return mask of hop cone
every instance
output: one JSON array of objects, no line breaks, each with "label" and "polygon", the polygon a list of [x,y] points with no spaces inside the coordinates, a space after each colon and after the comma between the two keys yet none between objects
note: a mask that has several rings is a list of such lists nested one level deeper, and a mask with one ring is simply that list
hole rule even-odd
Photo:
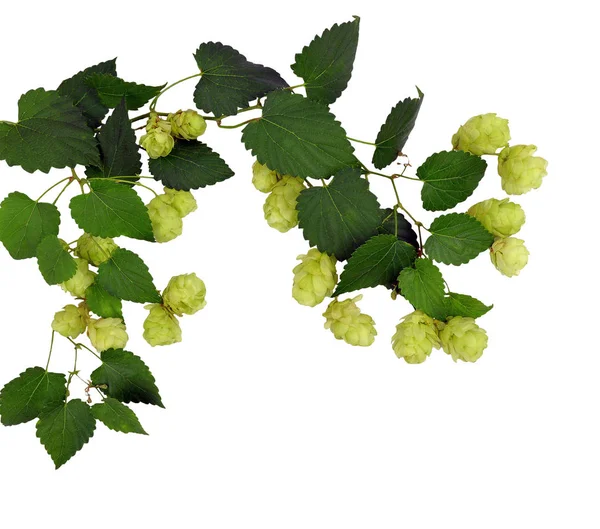
[{"label": "hop cone", "polygon": [[542,182],[543,177],[547,175],[547,162],[544,158],[533,156],[538,147],[531,145],[516,145],[502,150],[498,157],[498,172],[501,177],[502,187],[507,194],[514,195],[519,195],[540,187]]},{"label": "hop cone", "polygon": [[168,115],[168,119],[171,124],[171,132],[173,136],[185,140],[194,140],[206,132],[207,125],[203,117],[193,110],[179,110],[177,113]]},{"label": "hop cone", "polygon": [[421,311],[417,310],[403,318],[401,322],[396,326],[396,332],[392,338],[392,347],[398,358],[403,358],[408,364],[416,364],[424,362],[431,353],[433,348],[439,349],[440,345],[440,341],[434,320]]},{"label": "hop cone", "polygon": [[338,278],[336,268],[336,261],[335,257],[321,252],[313,247],[307,254],[298,256],[301,261],[293,270],[294,276],[292,292],[293,298],[300,304],[313,307],[319,304],[328,296],[332,294],[337,283]]},{"label": "hop cone", "polygon": [[88,326],[88,336],[94,348],[99,352],[111,349],[121,349],[125,347],[128,341],[128,336],[124,322],[118,318],[101,318],[99,319],[90,319]]},{"label": "hop cone", "polygon": [[75,274],[72,278],[61,284],[62,289],[77,298],[84,298],[87,288],[93,284],[96,274],[90,271],[88,263],[85,259],[76,258],[77,270]]},{"label": "hop cone", "polygon": [[373,319],[366,314],[362,314],[356,303],[362,298],[362,294],[354,298],[341,301],[333,300],[323,314],[326,319],[325,328],[331,330],[336,339],[345,340],[348,344],[358,346],[368,346],[372,344],[377,333],[375,328]]},{"label": "hop cone", "polygon": [[510,277],[519,275],[520,271],[525,267],[528,261],[529,252],[525,246],[523,240],[513,237],[506,238],[497,238],[490,249],[490,255],[493,265],[504,275]]},{"label": "hop cone", "polygon": [[298,214],[296,209],[297,199],[299,194],[304,188],[304,184],[302,179],[298,177],[292,177],[286,175],[275,185],[266,200],[263,208],[265,217],[269,226],[283,233],[288,231],[298,224]]},{"label": "hop cone", "polygon": [[145,307],[150,312],[144,322],[144,329],[143,338],[152,346],[165,346],[182,341],[182,332],[177,318],[164,307],[157,304],[153,304]]},{"label": "hop cone", "polygon": [[77,242],[75,253],[78,257],[85,259],[93,265],[98,266],[109,259],[113,253],[118,247],[111,238],[106,238],[96,237],[86,233],[81,236]]},{"label": "hop cone", "polygon": [[452,141],[454,149],[469,152],[476,155],[493,154],[500,148],[506,147],[510,139],[510,133],[508,125],[508,120],[500,118],[494,113],[489,113],[472,117],[463,125],[458,130],[453,136]]},{"label": "hop cone", "polygon": [[457,316],[448,319],[439,334],[442,347],[446,353],[451,355],[454,361],[461,360],[467,362],[474,362],[480,358],[485,348],[487,347],[488,339],[486,332],[477,325],[474,319],[470,318]]},{"label": "hop cone", "polygon": [[75,338],[85,332],[87,322],[85,316],[80,308],[74,305],[66,305],[63,309],[55,314],[52,324],[52,329],[65,337]]},{"label": "hop cone", "polygon": [[265,165],[261,164],[257,161],[255,161],[252,167],[253,176],[252,181],[253,184],[258,191],[269,194],[280,179],[280,178],[277,172],[270,169]]},{"label": "hop cone", "polygon": [[170,241],[182,234],[183,228],[183,221],[177,209],[170,204],[170,198],[166,195],[159,195],[151,200],[147,207],[153,230],[156,241],[160,243],[165,243]]},{"label": "hop cone", "polygon": [[206,306],[206,288],[204,283],[195,273],[176,276],[171,279],[163,293],[163,300],[165,305],[176,315],[181,316],[185,314],[192,315]]},{"label": "hop cone", "polygon": [[525,221],[525,214],[521,206],[506,199],[500,200],[492,198],[481,202],[474,205],[468,210],[468,214],[478,219],[489,232],[498,237],[507,237],[516,233],[520,230]]}]

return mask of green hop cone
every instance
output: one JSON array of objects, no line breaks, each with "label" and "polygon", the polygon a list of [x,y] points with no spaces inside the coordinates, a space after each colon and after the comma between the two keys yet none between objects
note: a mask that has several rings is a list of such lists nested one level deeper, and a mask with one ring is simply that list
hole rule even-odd
[{"label": "green hop cone", "polygon": [[544,158],[533,156],[537,149],[535,145],[515,145],[517,146],[507,147],[501,151],[498,157],[498,172],[501,177],[502,188],[507,194],[514,195],[518,195],[526,193],[541,186],[543,177],[547,175],[547,167],[548,163]]},{"label": "green hop cone", "polygon": [[169,114],[168,119],[171,124],[171,133],[177,138],[185,140],[193,140],[202,135],[206,131],[207,125],[203,117],[198,114],[195,110],[180,110],[173,114]]},{"label": "green hop cone", "polygon": [[478,326],[472,318],[458,316],[449,318],[439,333],[441,344],[444,351],[448,354],[450,354],[455,362],[459,359],[466,362],[474,362],[480,358],[485,348],[487,347],[488,339],[486,332]]},{"label": "green hop cone", "polygon": [[270,193],[273,189],[273,188],[281,179],[277,172],[270,169],[265,165],[261,164],[257,161],[255,161],[252,167],[253,176],[252,179],[252,183],[257,190],[264,193]]},{"label": "green hop cone", "polygon": [[495,267],[504,275],[508,277],[519,275],[520,271],[525,267],[528,261],[529,252],[525,246],[523,240],[513,237],[506,238],[497,238],[490,249],[490,254],[491,260]]},{"label": "green hop cone", "polygon": [[147,122],[146,127],[146,132],[150,132],[157,129],[161,130],[166,133],[171,134],[172,128],[171,122],[168,120],[163,120],[156,112],[152,112]]},{"label": "green hop cone", "polygon": [[118,247],[111,238],[105,238],[97,237],[86,233],[78,239],[75,253],[77,256],[86,260],[96,267],[109,259],[113,253]]},{"label": "green hop cone", "polygon": [[174,147],[174,140],[170,133],[166,132],[161,128],[154,128],[141,137],[140,144],[146,151],[149,157],[154,159],[162,157],[168,156]]},{"label": "green hop cone", "polygon": [[467,213],[477,219],[489,232],[498,237],[507,237],[516,233],[520,230],[525,221],[525,214],[521,206],[506,199],[500,200],[492,198],[478,203],[472,206]]},{"label": "green hop cone", "polygon": [[88,325],[88,337],[94,348],[99,352],[111,349],[121,349],[125,347],[128,341],[128,336],[124,322],[119,318],[101,318],[99,319],[90,319]]},{"label": "green hop cone", "polygon": [[206,306],[206,288],[204,282],[194,273],[190,273],[172,277],[163,293],[163,301],[166,307],[179,317],[185,314],[191,315],[197,312]]},{"label": "green hop cone", "polygon": [[164,191],[167,198],[166,200],[172,207],[176,209],[182,219],[183,218],[197,210],[197,203],[192,193],[168,188],[164,187]]},{"label": "green hop cone", "polygon": [[263,208],[265,218],[271,227],[283,233],[288,231],[297,225],[298,221],[298,213],[296,209],[297,199],[300,193],[304,188],[304,183],[301,178],[284,175],[280,181],[275,185],[266,200]]},{"label": "green hop cone", "polygon": [[431,353],[433,348],[439,349],[441,344],[439,339],[438,332],[433,319],[421,311],[417,310],[405,316],[402,320],[396,327],[396,331],[392,338],[392,347],[397,357],[402,358],[409,364],[418,364],[424,362]]},{"label": "green hop cone", "polygon": [[145,307],[150,312],[144,322],[144,329],[143,338],[152,346],[164,346],[176,343],[181,342],[182,338],[182,332],[177,318],[167,309],[161,305],[157,304],[152,304]]},{"label": "green hop cone", "polygon": [[500,118],[494,113],[488,113],[470,118],[464,125],[460,126],[458,130],[452,137],[453,149],[469,152],[475,155],[491,154],[495,154],[498,149],[507,146],[510,139],[510,133],[507,119]]},{"label": "green hop cone", "polygon": [[336,268],[336,258],[325,253],[321,253],[317,248],[311,248],[306,255],[299,255],[298,259],[302,261],[293,270],[294,275],[292,295],[295,300],[302,305],[313,307],[322,302],[326,297],[331,295],[337,283],[338,279]]},{"label": "green hop cone", "polygon": [[96,274],[89,270],[89,264],[87,260],[80,258],[76,258],[77,270],[75,274],[72,278],[61,284],[62,289],[77,298],[84,298],[87,288],[94,282]]},{"label": "green hop cone", "polygon": [[161,243],[165,243],[170,241],[181,235],[183,231],[183,222],[181,216],[176,208],[171,205],[171,199],[166,195],[159,195],[151,200],[147,207],[153,230],[154,236],[157,242]]},{"label": "green hop cone", "polygon": [[55,314],[52,324],[52,329],[65,337],[75,338],[81,335],[86,329],[87,323],[87,319],[81,308],[74,305],[66,305],[63,309]]},{"label": "green hop cone", "polygon": [[341,301],[333,300],[323,314],[326,319],[325,328],[331,330],[336,339],[340,339],[351,345],[358,346],[371,346],[377,333],[375,328],[373,319],[368,315],[362,314],[355,302],[362,300],[362,294],[352,299],[348,299]]}]

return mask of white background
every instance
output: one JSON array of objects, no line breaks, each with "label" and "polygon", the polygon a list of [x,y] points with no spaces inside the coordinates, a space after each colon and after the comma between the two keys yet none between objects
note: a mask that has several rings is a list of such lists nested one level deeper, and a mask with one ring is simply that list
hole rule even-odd
[{"label": "white background", "polygon": [[[448,148],[455,129],[472,115],[493,111],[510,120],[513,143],[535,143],[550,165],[542,189],[517,198],[527,212],[527,222],[520,234],[531,252],[530,264],[517,279],[500,276],[484,253],[465,268],[442,267],[452,288],[496,305],[479,323],[490,333],[489,347],[477,364],[456,364],[439,350],[423,365],[410,366],[395,358],[389,343],[396,323],[411,307],[403,300],[392,302],[384,289],[366,291],[361,307],[376,320],[379,334],[372,348],[350,348],[323,329],[323,306],[312,310],[295,304],[290,295],[294,258],[308,249],[299,230],[283,235],[269,228],[262,217],[263,196],[250,185],[252,158],[239,141],[241,130],[210,130],[204,138],[238,173],[229,181],[196,193],[200,210],[186,220],[184,236],[166,246],[120,241],[143,256],[161,289],[172,275],[195,271],[208,283],[208,306],[203,312],[183,320],[184,343],[153,350],[140,339],[144,310],[130,303],[126,308],[131,350],[142,356],[156,376],[167,409],[134,406],[150,437],[116,434],[99,425],[93,439],[71,462],[57,472],[35,436],[34,423],[0,430],[0,525],[8,527],[73,527],[93,523],[114,527],[291,528],[596,528],[600,526],[600,411],[597,237],[599,106],[597,15],[591,2],[354,2],[247,2],[105,2],[12,2],[3,6],[0,117],[16,120],[16,101],[23,92],[41,86],[49,89],[82,68],[118,55],[118,74],[127,79],[156,85],[196,73],[192,54],[201,42],[218,39],[239,49],[251,60],[273,66],[293,85],[297,81],[289,68],[295,53],[325,28],[361,14],[361,37],[352,80],[342,98],[331,107],[350,135],[372,141],[393,104],[421,88],[427,96],[406,150],[416,168],[431,153]],[[44,284],[34,260],[15,262],[0,248],[1,327],[0,377],[2,385],[28,367],[45,363],[53,313],[70,301],[66,293]],[[65,172],[29,175],[0,163],[0,196],[17,189],[35,197]],[[192,107],[193,81],[169,92],[159,105],[166,110]],[[503,196],[493,159],[487,177],[465,207],[485,198]],[[418,183],[400,182],[403,200],[426,224],[434,217],[420,209]],[[73,350],[59,339],[53,358],[53,369],[70,369]],[[64,238],[78,237],[62,200]],[[386,180],[375,187],[385,205],[394,203]],[[84,376],[95,367],[93,358],[81,357]],[[73,395],[83,397],[83,384],[75,381]],[[361,146],[358,157],[369,160],[372,151]]]}]

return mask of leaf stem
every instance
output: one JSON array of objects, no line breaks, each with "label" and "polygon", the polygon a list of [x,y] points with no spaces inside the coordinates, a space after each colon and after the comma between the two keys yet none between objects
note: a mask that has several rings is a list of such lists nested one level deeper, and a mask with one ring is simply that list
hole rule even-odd
[{"label": "leaf stem", "polygon": [[159,92],[152,101],[150,105],[150,110],[153,112],[156,107],[157,102],[160,96],[172,88],[176,86],[185,81],[198,77],[202,76],[202,72],[198,72],[198,73],[188,76],[177,81],[169,85]]},{"label": "leaf stem", "polygon": [[52,204],[55,206],[63,194],[72,183],[74,180],[73,178],[69,178],[67,183],[66,184],[55,199]]},{"label": "leaf stem", "polygon": [[152,113],[154,113],[160,116],[168,116],[168,113],[160,112],[148,112],[130,119],[130,123],[133,123],[138,121],[141,120],[149,118]]},{"label": "leaf stem", "polygon": [[255,122],[261,119],[262,118],[253,118],[251,119],[235,125],[222,125],[219,119],[216,122],[219,128],[230,129],[234,129],[239,128],[253,122]]},{"label": "leaf stem", "polygon": [[363,140],[357,139],[347,136],[347,139],[354,142],[377,147],[377,144],[372,142],[365,141]]},{"label": "leaf stem", "polygon": [[296,85],[292,86],[290,86],[283,89],[288,90],[292,91],[296,89],[301,88],[306,86],[306,83]]},{"label": "leaf stem", "polygon": [[51,339],[50,347],[46,365],[45,370],[47,373],[48,371],[48,370],[52,354],[54,343],[55,333],[54,329],[52,332]]},{"label": "leaf stem", "polygon": [[401,178],[414,181],[420,181],[420,179],[412,177],[405,176],[403,173],[398,173],[390,175],[387,175],[379,172],[373,171],[367,169],[367,173],[387,178],[391,180],[398,179],[396,178]]},{"label": "leaf stem", "polygon": [[67,337],[67,341],[68,339],[75,347],[79,348],[83,348],[90,352],[91,353],[97,358],[102,361],[101,357],[95,352],[84,344],[75,342],[74,340],[69,337]]},{"label": "leaf stem", "polygon": [[45,195],[58,186],[66,181],[71,179],[71,177],[67,177],[57,182],[50,187],[40,195],[36,201],[37,204]]}]

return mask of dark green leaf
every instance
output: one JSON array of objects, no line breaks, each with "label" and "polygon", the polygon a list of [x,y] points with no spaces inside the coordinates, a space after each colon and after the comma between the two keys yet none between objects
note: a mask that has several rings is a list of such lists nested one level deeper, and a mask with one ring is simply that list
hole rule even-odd
[{"label": "dark green leaf", "polygon": [[131,178],[140,174],[142,169],[140,153],[135,134],[131,125],[124,98],[102,127],[97,135],[100,147],[101,157],[101,163],[99,168],[90,167],[85,173],[90,177],[126,177],[134,182],[138,178]]},{"label": "dark green leaf", "polygon": [[89,126],[93,129],[99,127],[108,111],[108,107],[102,103],[96,90],[86,83],[86,78],[95,73],[106,74],[116,76],[116,58],[87,68],[61,83],[57,90],[63,96],[69,97],[74,104],[80,109],[87,120]]},{"label": "dark green leaf", "polygon": [[25,259],[37,256],[37,247],[44,238],[49,235],[59,235],[60,213],[54,205],[34,201],[24,194],[19,192],[12,192],[0,205],[0,240],[14,259]]},{"label": "dark green leaf", "polygon": [[102,390],[110,397],[125,403],[129,402],[150,404],[164,407],[157,388],[155,384],[155,380],[145,363],[137,355],[121,349],[111,349],[101,353],[102,365],[91,373],[91,380],[94,385],[99,386],[107,385],[107,389]]},{"label": "dark green leaf", "polygon": [[205,187],[225,180],[233,176],[233,172],[217,153],[204,144],[198,141],[177,141],[174,148],[168,156],[149,160],[149,169],[153,176],[167,187],[174,189],[187,191]]},{"label": "dark green leaf", "polygon": [[315,37],[311,43],[303,49],[301,53],[296,55],[296,62],[291,68],[297,76],[304,79],[308,98],[319,101],[325,104],[331,104],[338,98],[347,86],[351,76],[358,43],[359,31],[359,18],[355,17],[354,21],[341,24],[336,24],[330,29],[325,30],[321,36]]},{"label": "dark green leaf", "polygon": [[256,156],[259,162],[280,173],[300,177],[327,178],[345,168],[359,164],[353,154],[354,150],[340,124],[324,105],[288,91],[270,93],[265,102],[262,118],[247,125],[243,132],[242,140],[247,148]]},{"label": "dark green leaf", "polygon": [[53,285],[60,284],[72,278],[75,274],[77,270],[77,265],[75,260],[71,255],[64,247],[60,240],[54,235],[47,235],[38,246],[37,251],[38,266],[42,275],[48,284]]},{"label": "dark green leaf", "polygon": [[416,256],[416,249],[407,242],[401,241],[394,235],[377,235],[370,239],[356,250],[349,259],[341,275],[339,283],[333,297],[364,288],[375,287],[379,285],[389,286],[396,282],[398,275],[403,268],[411,266]]},{"label": "dark green leaf", "polygon": [[154,237],[148,211],[137,192],[129,186],[108,180],[91,179],[89,182],[91,189],[90,193],[76,196],[71,200],[70,206],[73,219],[81,229],[90,234],[100,237],[109,238],[123,236],[149,241],[154,241]]},{"label": "dark green leaf", "polygon": [[40,367],[35,367],[28,369],[13,380],[6,384],[0,393],[0,414],[2,425],[9,426],[29,422],[35,418],[47,407],[54,408],[66,399],[66,379],[63,374],[51,373]]},{"label": "dark green leaf", "polygon": [[411,224],[402,214],[398,212],[395,215],[393,208],[386,208],[380,210],[381,221],[377,231],[381,234],[397,234],[398,239],[406,242],[412,245],[417,249],[419,248],[418,237]]},{"label": "dark green leaf", "polygon": [[194,100],[197,107],[218,117],[236,114],[239,108],[247,107],[249,102],[261,97],[272,91],[289,86],[276,71],[267,67],[249,62],[246,58],[233,48],[221,43],[209,42],[201,44],[195,54],[196,62],[202,74],[194,93]]},{"label": "dark green leaf", "polygon": [[470,215],[463,213],[453,213],[440,216],[434,220],[429,229],[431,234],[423,246],[428,256],[437,261],[455,265],[465,264],[490,247],[494,241],[494,236],[486,230],[480,222]]},{"label": "dark green leaf", "polygon": [[447,312],[447,317],[458,316],[474,318],[481,317],[494,307],[492,306],[487,306],[477,299],[467,295],[454,293],[449,293],[445,300]]},{"label": "dark green leaf", "polygon": [[380,223],[379,204],[375,195],[369,191],[369,183],[361,177],[358,170],[345,170],[335,176],[329,185],[321,187],[314,187],[301,191],[297,204],[299,224],[311,246],[316,246],[322,252],[335,255],[338,260],[346,260],[353,251],[375,234]]},{"label": "dark green leaf", "polygon": [[150,86],[126,81],[113,75],[100,73],[93,73],[86,78],[86,84],[90,87],[96,90],[101,101],[105,105],[110,108],[116,108],[120,103],[123,98],[125,98],[128,110],[136,110],[144,106],[160,92],[167,85],[157,86]]},{"label": "dark green leaf", "polygon": [[103,318],[119,318],[123,319],[122,308],[122,303],[120,299],[110,294],[95,281],[85,292],[85,299],[90,311]]},{"label": "dark green leaf", "polygon": [[463,151],[444,151],[431,155],[418,169],[416,174],[424,183],[421,194],[424,208],[431,211],[435,211],[451,209],[468,198],[476,188],[486,171],[487,163],[479,157]]},{"label": "dark green leaf", "polygon": [[446,314],[444,281],[440,270],[434,265],[430,259],[425,259],[421,258],[416,260],[414,268],[404,268],[400,273],[398,279],[401,293],[415,308],[424,312],[433,318],[445,320]]},{"label": "dark green leaf", "polygon": [[375,142],[377,146],[374,153],[372,161],[376,168],[381,169],[389,165],[394,162],[402,151],[415,124],[423,99],[423,93],[417,88],[419,97],[417,99],[407,98],[399,103],[392,109],[380,131]]},{"label": "dark green leaf", "polygon": [[47,91],[41,88],[26,93],[19,99],[19,122],[13,123],[0,121],[0,160],[5,160],[9,166],[19,165],[26,171],[32,173],[38,170],[47,173],[53,168],[75,167],[77,165],[93,165],[99,163],[99,153],[92,129],[88,127],[86,120],[79,109],[73,105],[71,100],[55,91]]},{"label": "dark green leaf", "polygon": [[92,413],[96,419],[100,421],[110,429],[118,432],[127,433],[134,433],[147,435],[134,412],[129,408],[116,399],[108,397],[101,403],[95,404],[92,408]]},{"label": "dark green leaf", "polygon": [[160,303],[162,299],[154,285],[152,277],[149,272],[148,268],[139,256],[130,251],[120,248],[115,250],[110,259],[99,266],[96,282],[109,293],[119,299],[142,303]]},{"label": "dark green leaf", "polygon": [[37,436],[54,462],[57,469],[62,466],[82,448],[94,434],[96,422],[89,405],[78,399],[74,399],[53,409],[44,411],[36,424]]}]

